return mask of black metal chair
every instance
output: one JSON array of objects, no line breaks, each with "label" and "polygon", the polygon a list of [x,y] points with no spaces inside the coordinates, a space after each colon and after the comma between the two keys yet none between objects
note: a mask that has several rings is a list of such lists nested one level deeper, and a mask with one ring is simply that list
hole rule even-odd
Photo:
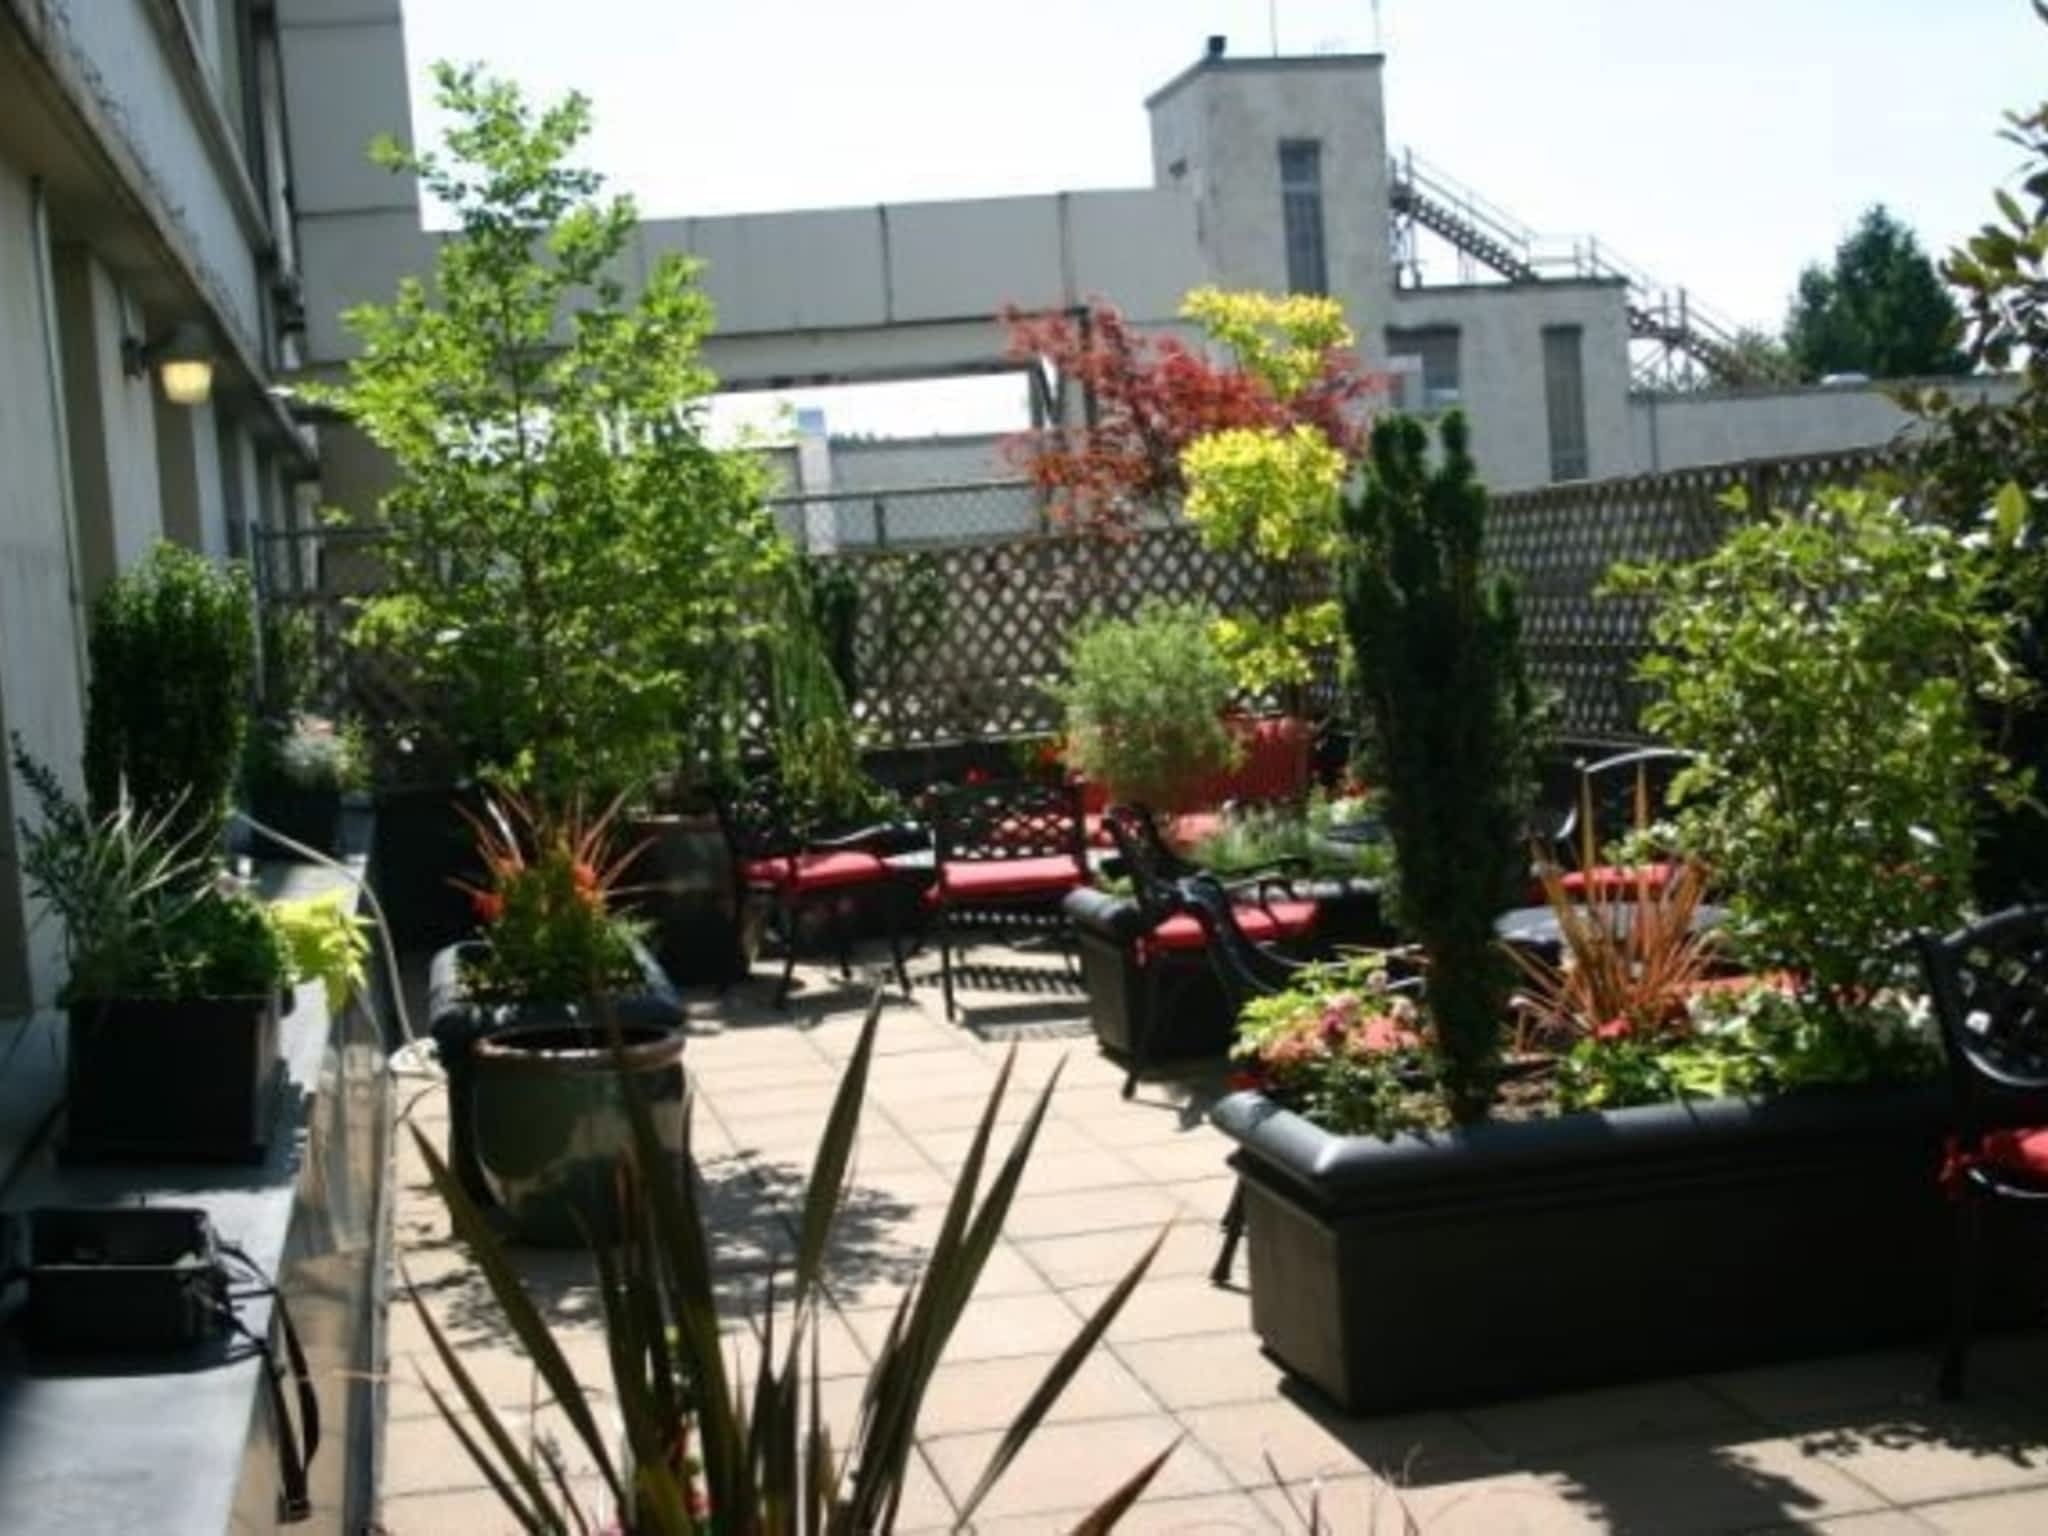
[{"label": "black metal chair", "polygon": [[1947,1057],[1955,1122],[1941,1178],[1958,1205],[1949,1338],[1937,1384],[1942,1398],[1961,1396],[1975,1323],[1985,1207],[1989,1201],[2014,1201],[2048,1217],[2048,905],[2007,910],[1945,937],[1922,935],[1917,942]]},{"label": "black metal chair", "polygon": [[[1302,941],[1312,932],[1318,915],[1317,903],[1295,898],[1290,880],[1308,872],[1303,860],[1283,860],[1233,873],[1227,878],[1200,869],[1172,850],[1149,809],[1136,805],[1111,805],[1102,815],[1140,910],[1137,963],[1142,991],[1122,1095],[1130,1099],[1151,1058],[1160,1020],[1174,995],[1196,977],[1214,973],[1215,965],[1207,956],[1209,931],[1183,897],[1182,883],[1197,878],[1211,879],[1225,891],[1233,930],[1254,946]],[[1242,1000],[1225,987],[1225,1007],[1233,1018]]]},{"label": "black metal chair", "polygon": [[957,914],[972,911],[1050,909],[1065,935],[1068,926],[1059,906],[1065,895],[1089,882],[1081,791],[1075,783],[1014,780],[970,785],[940,794],[933,806],[935,876],[928,898],[936,920],[946,1018],[956,1018],[952,933]]},{"label": "black metal chair", "polygon": [[784,945],[785,963],[775,996],[775,1007],[784,1007],[792,983],[801,918],[807,910],[830,907],[842,977],[851,979],[848,908],[857,901],[880,898],[896,977],[908,997],[909,985],[901,937],[901,909],[908,895],[904,879],[871,846],[890,830],[873,826],[830,838],[811,838],[801,829],[777,783],[764,777],[716,794],[715,803],[721,827],[731,851],[737,895],[743,909],[750,897],[768,900]]}]

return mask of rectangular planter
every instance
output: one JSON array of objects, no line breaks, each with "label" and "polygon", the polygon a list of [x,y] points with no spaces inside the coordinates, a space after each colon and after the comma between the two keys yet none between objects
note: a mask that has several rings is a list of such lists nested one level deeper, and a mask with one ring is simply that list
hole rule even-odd
[{"label": "rectangular planter", "polygon": [[127,999],[76,1002],[68,1012],[66,1129],[61,1155],[69,1162],[258,1162],[264,1156],[278,1088],[279,1062],[277,999],[272,997],[170,1001]]},{"label": "rectangular planter", "polygon": [[[1269,1352],[1354,1413],[1448,1406],[1908,1341],[1934,1344],[1947,1313],[1952,1211],[1936,1184],[1949,1108],[1940,1084],[1813,1091],[1761,1102],[1718,1099],[1386,1140],[1332,1136],[1257,1094],[1236,1094],[1216,1105],[1214,1120],[1239,1146],[1231,1161],[1244,1180],[1253,1323]],[[2037,1313],[2048,1289],[2039,1223],[2006,1225],[1991,1213],[1983,1318],[2010,1323]]]}]

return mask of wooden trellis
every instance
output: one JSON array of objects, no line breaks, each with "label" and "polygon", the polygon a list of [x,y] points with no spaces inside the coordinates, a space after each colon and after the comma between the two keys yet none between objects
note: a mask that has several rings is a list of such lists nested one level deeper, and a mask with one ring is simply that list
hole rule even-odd
[{"label": "wooden trellis", "polygon": [[[1275,568],[1240,553],[1208,549],[1185,524],[1147,529],[1113,544],[1054,532],[851,551],[827,556],[852,572],[859,592],[855,637],[856,713],[866,743],[874,748],[912,748],[1049,733],[1058,729],[1058,709],[1048,691],[1075,626],[1094,615],[1131,616],[1149,597],[1203,603],[1221,612],[1273,617],[1287,600],[1302,601],[1328,590],[1331,572],[1297,573],[1290,593]],[[1645,600],[1599,595],[1616,563],[1698,558],[1727,531],[1726,492],[1743,486],[1754,504],[1803,502],[1824,484],[1847,482],[1885,462],[1882,452],[1859,452],[1734,464],[1608,481],[1572,483],[1496,497],[1490,510],[1489,563],[1517,581],[1532,678],[1559,700],[1559,729],[1572,738],[1624,742],[1642,739],[1636,669],[1649,637]],[[348,592],[320,589],[274,599],[310,605],[319,613],[334,704],[374,722],[405,720],[415,749],[433,757],[431,714],[401,677],[336,643],[347,621]],[[1326,666],[1309,693],[1312,704],[1327,706],[1334,692],[1334,668]],[[1013,497],[1016,488],[997,485],[973,489]]]}]

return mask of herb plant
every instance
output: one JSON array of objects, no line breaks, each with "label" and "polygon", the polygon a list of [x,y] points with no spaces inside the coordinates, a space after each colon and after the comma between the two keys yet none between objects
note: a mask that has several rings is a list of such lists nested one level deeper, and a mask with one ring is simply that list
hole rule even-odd
[{"label": "herb plant", "polygon": [[1112,795],[1169,811],[1177,810],[1203,779],[1232,765],[1241,750],[1223,719],[1234,690],[1233,677],[1213,641],[1209,613],[1199,606],[1170,604],[1153,598],[1131,620],[1101,619],[1079,630],[1068,651],[1069,679],[1054,688],[1064,708],[1068,766],[1104,784]]}]

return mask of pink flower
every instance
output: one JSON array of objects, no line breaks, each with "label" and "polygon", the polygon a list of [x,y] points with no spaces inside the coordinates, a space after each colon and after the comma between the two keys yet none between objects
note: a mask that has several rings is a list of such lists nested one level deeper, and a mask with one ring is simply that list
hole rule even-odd
[{"label": "pink flower", "polygon": [[1593,1034],[1595,1039],[1610,1042],[1624,1040],[1632,1037],[1636,1031],[1632,1021],[1626,1017],[1618,1016],[1595,1027]]}]

